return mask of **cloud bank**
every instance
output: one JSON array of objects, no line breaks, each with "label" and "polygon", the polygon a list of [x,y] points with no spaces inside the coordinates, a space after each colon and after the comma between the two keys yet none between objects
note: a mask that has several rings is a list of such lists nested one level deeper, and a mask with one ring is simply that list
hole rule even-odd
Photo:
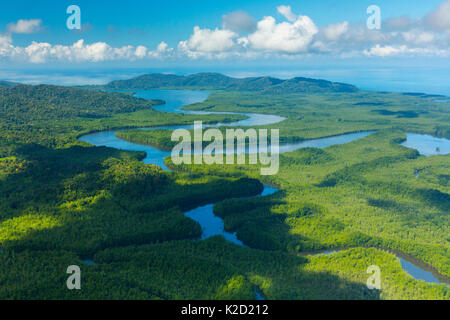
[{"label": "cloud bank", "polygon": [[355,57],[359,56],[372,57],[405,56],[448,56],[450,52],[450,0],[446,0],[433,10],[421,18],[413,19],[407,16],[392,17],[382,22],[382,30],[369,30],[364,23],[352,23],[344,21],[324,26],[317,26],[311,17],[293,12],[290,6],[283,5],[277,7],[278,17],[268,15],[257,21],[248,13],[241,10],[222,15],[222,26],[212,29],[195,26],[189,38],[181,41],[172,49],[164,40],[153,50],[143,45],[135,46],[114,47],[104,42],[99,42],[88,44],[81,39],[69,46],[38,42],[33,42],[26,47],[13,46],[13,34],[28,34],[40,31],[42,22],[40,19],[28,20],[19,20],[7,26],[7,32],[0,35],[0,59],[38,63],[53,61],[80,62],[95,62],[121,60],[133,61],[147,59],[185,58],[190,59],[214,59],[237,58],[247,59],[263,57],[288,57],[292,58],[316,55],[330,55],[334,57]]},{"label": "cloud bank", "polygon": [[114,48],[104,42],[98,42],[90,44],[86,44],[82,38],[71,46],[57,45],[51,45],[50,43],[38,42],[32,42],[28,47],[14,47],[11,43],[11,38],[4,35],[0,35],[0,57],[7,58],[19,61],[34,63],[43,63],[51,61],[76,62],[99,62],[121,60],[134,61],[147,58],[160,59],[170,55],[173,49],[169,48],[166,43],[161,42],[155,50],[150,50],[144,46],[126,46],[118,48]]}]

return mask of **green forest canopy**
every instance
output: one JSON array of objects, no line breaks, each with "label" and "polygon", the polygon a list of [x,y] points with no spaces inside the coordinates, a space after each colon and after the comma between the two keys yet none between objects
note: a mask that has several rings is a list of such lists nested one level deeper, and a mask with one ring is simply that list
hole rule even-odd
[{"label": "green forest canopy", "polygon": [[[190,107],[199,110],[254,112],[283,115],[288,119],[279,125],[284,142],[343,133],[377,129],[378,133],[352,143],[323,150],[311,149],[300,150],[282,156],[280,174],[263,182],[280,186],[281,192],[268,198],[229,199],[237,197],[257,195],[261,190],[260,178],[255,167],[182,167],[183,172],[165,172],[154,166],[141,164],[142,154],[89,146],[76,139],[87,132],[118,128],[192,123],[198,116],[169,114],[153,110],[151,106],[162,102],[137,99],[128,94],[52,86],[0,86],[0,244],[0,298],[5,299],[237,299],[253,299],[255,285],[270,299],[449,299],[448,286],[428,284],[414,280],[401,269],[400,262],[393,255],[377,249],[357,248],[329,256],[301,257],[306,251],[344,246],[376,246],[402,250],[432,265],[443,274],[450,276],[448,156],[424,157],[399,145],[407,130],[449,137],[449,104],[436,104],[431,96],[322,89],[321,94],[306,91],[280,95],[274,88],[289,85],[269,78],[254,81],[266,83],[254,90],[244,86],[232,91],[215,91],[206,102]],[[219,237],[200,242],[201,226],[184,216],[182,212],[216,201],[215,213],[224,219],[226,230],[235,232],[250,248],[232,245]],[[82,265],[84,283],[81,292],[71,292],[65,288],[65,269],[72,264]],[[365,286],[367,264],[378,264],[383,270],[382,290],[371,291]],[[206,122],[222,121],[224,116],[213,115],[201,117]],[[214,87],[228,88],[232,80],[223,77],[224,82]],[[403,117],[405,110],[414,111],[417,117]],[[82,264],[85,259],[95,260],[95,265]],[[313,81],[302,81],[314,86],[322,85]],[[227,115],[229,121],[243,118]],[[413,175],[417,170],[422,171],[419,179]],[[372,112],[381,109],[394,112]]]}]

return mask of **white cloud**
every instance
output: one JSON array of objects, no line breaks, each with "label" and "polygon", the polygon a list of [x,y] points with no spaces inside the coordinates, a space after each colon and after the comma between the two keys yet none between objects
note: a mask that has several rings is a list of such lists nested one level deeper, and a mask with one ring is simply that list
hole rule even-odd
[{"label": "white cloud", "polygon": [[3,49],[7,48],[11,45],[12,41],[12,39],[10,35],[8,34],[0,34],[0,49]]},{"label": "white cloud", "polygon": [[148,52],[148,57],[151,58],[155,58],[160,59],[164,58],[169,57],[171,56],[173,52],[173,48],[170,48],[168,44],[166,42],[162,41],[157,47],[156,50]]},{"label": "white cloud", "polygon": [[256,23],[255,19],[246,12],[242,10],[238,10],[222,16],[222,23],[223,29],[231,30],[237,33],[242,32],[250,32],[254,31],[256,27]]},{"label": "white cloud", "polygon": [[163,41],[163,42],[160,43],[157,47],[157,51],[160,52],[164,52],[168,50],[168,45],[167,43]]},{"label": "white cloud", "polygon": [[324,41],[318,40],[311,44],[311,49],[316,52],[324,53],[328,53],[332,52],[331,46],[327,45]]},{"label": "white cloud", "polygon": [[249,44],[249,42],[248,38],[244,37],[242,37],[238,39],[237,42],[240,45],[244,48],[247,48]]},{"label": "white cloud", "polygon": [[[318,33],[318,29],[312,20],[307,16],[298,16],[292,23],[286,22],[276,23],[275,17],[267,16],[258,22],[256,31],[248,36],[248,41],[253,49],[260,50],[292,54],[297,53],[306,52],[315,35]],[[286,14],[288,14],[287,10],[283,9]],[[290,18],[293,18],[293,14]]]},{"label": "white cloud", "polygon": [[7,43],[3,44],[3,38],[0,36],[0,56],[5,56],[23,61],[27,61],[31,63],[43,63],[51,61],[82,62],[96,62],[122,60],[133,61],[146,58],[159,58],[172,50],[162,43],[158,47],[155,51],[148,51],[147,47],[143,46],[134,47],[129,45],[117,48],[112,47],[106,43],[102,42],[98,42],[90,44],[85,44],[83,38],[70,46],[58,45],[53,45],[46,43],[32,42],[28,47],[15,47]]},{"label": "white cloud", "polygon": [[139,59],[141,59],[145,57],[147,53],[147,48],[145,46],[141,46],[141,45],[137,47],[134,54],[135,54],[135,56]]},{"label": "white cloud", "polygon": [[180,42],[178,46],[179,50],[192,58],[205,57],[212,57],[214,53],[220,55],[232,49],[236,44],[234,40],[238,35],[234,32],[230,30],[216,28],[215,30],[207,29],[201,29],[199,26],[194,27],[194,32],[188,40]]},{"label": "white cloud", "polygon": [[427,25],[432,29],[441,32],[450,31],[450,0],[448,0],[443,2],[432,12],[425,16],[424,20]]},{"label": "white cloud", "polygon": [[293,13],[290,6],[289,6],[282,5],[277,7],[278,12],[285,17],[288,21],[293,22],[297,20],[297,16]]},{"label": "white cloud", "polygon": [[330,24],[327,28],[323,29],[324,35],[327,40],[334,41],[338,40],[341,36],[347,32],[348,32],[349,27],[349,23],[346,21],[342,23]]},{"label": "white cloud", "polygon": [[8,32],[18,34],[30,34],[35,32],[39,30],[41,25],[42,21],[41,19],[33,19],[29,20],[21,19],[15,23],[11,23],[7,25],[7,28]]},{"label": "white cloud", "polygon": [[47,57],[51,54],[52,46],[48,43],[42,43],[32,42],[32,44],[25,48],[25,52],[27,56],[28,55],[30,63],[42,63],[46,62]]},{"label": "white cloud", "polygon": [[12,41],[10,36],[0,34],[0,58],[22,61],[26,61],[32,63],[45,63],[51,61],[74,62],[97,62],[121,60],[132,61],[149,58],[156,58],[160,59],[171,55],[173,51],[165,42],[161,42],[154,51],[150,51],[147,47],[140,45],[136,47],[130,45],[121,47],[113,47],[104,42],[98,42],[87,45],[82,38],[70,46],[60,45],[53,45],[49,43],[34,41],[26,47],[16,47],[12,45]]},{"label": "white cloud", "polygon": [[290,6],[278,6],[277,10],[285,19],[279,22],[272,16],[266,16],[257,23],[249,14],[241,10],[229,13],[222,17],[222,28],[209,29],[198,26],[194,27],[193,32],[187,40],[179,42],[176,49],[170,47],[166,42],[162,41],[154,50],[143,45],[114,47],[105,42],[85,43],[82,39],[71,45],[56,45],[44,42],[33,42],[25,47],[14,46],[12,39],[15,33],[31,33],[40,29],[41,20],[21,20],[8,25],[8,33],[0,33],[0,59],[5,60],[27,61],[33,63],[43,63],[51,61],[80,62],[94,62],[124,60],[129,61],[144,59],[164,59],[174,57],[195,59],[204,58],[208,59],[235,58],[267,58],[280,57],[294,59],[302,56],[319,54],[340,57],[351,57],[364,56],[369,57],[404,56],[450,56],[450,0],[445,0],[433,11],[421,18],[413,19],[407,16],[393,17],[383,22],[381,30],[370,30],[362,23],[339,22],[318,28],[310,17],[294,14]]},{"label": "white cloud", "polygon": [[408,55],[413,56],[417,55],[426,56],[448,56],[450,50],[442,49],[435,49],[415,47],[412,48],[405,45],[397,46],[384,46],[376,45],[376,46],[364,51],[365,56],[375,56],[382,57],[402,55]]},{"label": "white cloud", "polygon": [[[112,58],[113,51],[111,47],[107,43],[103,42],[98,42],[91,44],[85,45],[83,38],[74,44],[70,49],[70,60],[89,61],[96,62],[108,60],[108,56]],[[116,53],[121,56],[125,55],[128,48],[124,48],[120,49],[116,49]]]},{"label": "white cloud", "polygon": [[420,46],[422,45],[426,45],[430,44],[434,42],[436,38],[435,34],[430,32],[426,32],[418,29],[413,29],[413,30],[402,32],[402,35],[405,41],[408,43]]},{"label": "white cloud", "polygon": [[364,51],[365,55],[370,56],[375,56],[384,57],[389,56],[396,55],[403,52],[405,52],[409,49],[404,45],[399,47],[389,46],[384,46],[376,45],[376,46]]}]

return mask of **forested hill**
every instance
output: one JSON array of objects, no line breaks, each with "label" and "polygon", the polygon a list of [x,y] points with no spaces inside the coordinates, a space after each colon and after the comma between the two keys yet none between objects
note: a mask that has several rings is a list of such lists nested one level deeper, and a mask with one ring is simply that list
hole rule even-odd
[{"label": "forested hill", "polygon": [[333,92],[355,92],[360,89],[352,85],[321,80],[299,77],[287,80],[283,80],[270,77],[233,78],[217,73],[200,73],[195,75],[184,76],[161,74],[153,74],[143,75],[132,79],[113,81],[105,86],[106,89],[132,90],[171,89],[192,89],[215,90],[250,91],[255,91],[265,93],[310,93]]},{"label": "forested hill", "polygon": [[[149,100],[136,98],[130,93],[105,92],[97,90],[88,90],[79,88],[48,85],[28,85],[18,84],[7,86],[0,84],[0,158],[11,154],[11,149],[22,143],[28,144],[35,143],[48,147],[58,147],[80,143],[76,138],[80,135],[95,131],[101,131],[127,127],[146,127],[164,124],[168,125],[192,123],[198,117],[156,111],[151,106],[163,104],[162,100]],[[222,115],[211,115],[201,118],[206,122],[236,121],[243,116]]]},{"label": "forested hill", "polygon": [[18,85],[18,83],[15,83],[13,82],[0,80],[0,86],[11,87]]},{"label": "forested hill", "polygon": [[152,112],[152,105],[163,103],[159,101],[152,101],[134,98],[133,96],[119,93],[109,93],[98,91],[48,85],[26,85],[18,84],[14,86],[0,86],[0,157],[5,154],[3,147],[7,144],[14,145],[20,142],[28,143],[32,142],[53,146],[61,141],[72,141],[77,135],[85,132],[94,131],[117,126],[129,126],[130,122],[122,123],[118,117],[125,116],[137,111],[147,111]]},{"label": "forested hill", "polygon": [[120,113],[127,113],[150,108],[155,102],[135,98],[131,96],[118,93],[108,93],[86,90],[75,88],[46,85],[39,85],[35,86],[27,85],[18,85],[10,87],[0,85],[0,118],[4,121],[17,123],[18,122],[28,123],[37,119],[42,120],[55,120],[83,118],[98,118],[105,117]]}]

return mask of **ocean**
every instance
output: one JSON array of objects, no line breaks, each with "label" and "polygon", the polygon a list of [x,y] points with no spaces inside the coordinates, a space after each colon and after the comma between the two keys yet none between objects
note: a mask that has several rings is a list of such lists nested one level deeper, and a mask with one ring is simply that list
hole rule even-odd
[{"label": "ocean", "polygon": [[130,78],[147,73],[170,73],[183,75],[201,72],[219,72],[234,77],[263,76],[271,76],[286,79],[294,77],[307,77],[347,83],[355,85],[365,90],[404,92],[421,92],[431,94],[438,94],[450,96],[450,67],[426,67],[422,66],[412,67],[382,66],[315,66],[317,67],[273,68],[226,68],[222,67],[184,68],[141,68],[93,69],[85,70],[79,69],[65,70],[61,69],[47,70],[34,69],[30,70],[0,70],[0,80],[14,81],[29,84],[37,84],[72,85],[104,84],[110,81]]}]

